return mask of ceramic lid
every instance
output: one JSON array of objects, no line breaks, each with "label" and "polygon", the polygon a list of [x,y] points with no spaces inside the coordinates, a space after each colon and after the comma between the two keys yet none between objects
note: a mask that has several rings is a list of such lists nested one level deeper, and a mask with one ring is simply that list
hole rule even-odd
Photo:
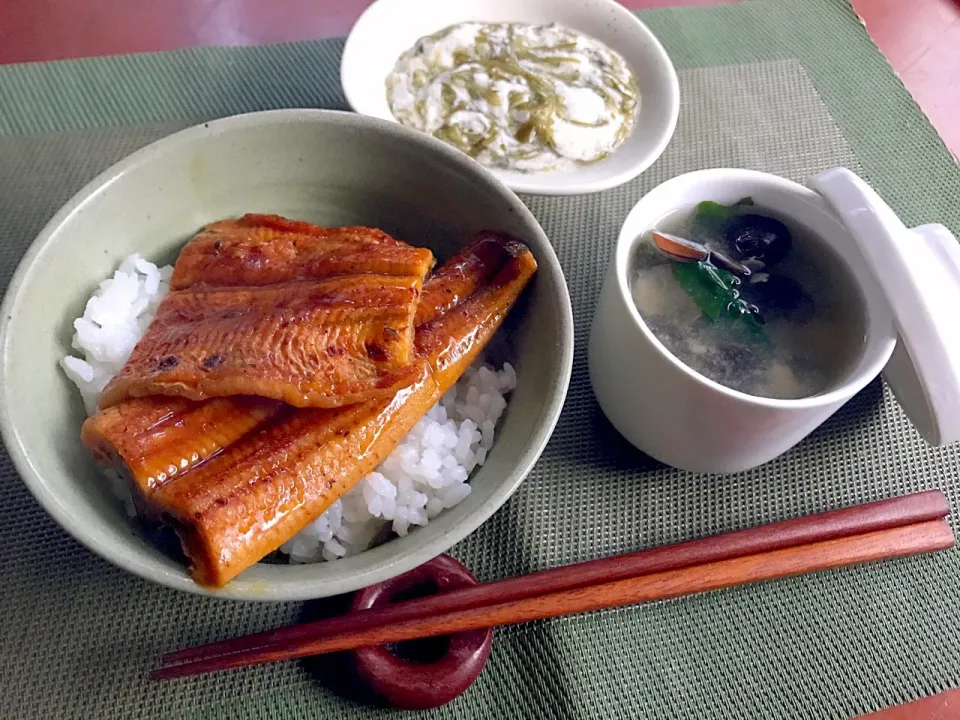
[{"label": "ceramic lid", "polygon": [[896,348],[883,374],[911,421],[927,441],[934,445],[943,445],[960,440],[960,321],[957,316],[960,309],[960,246],[949,230],[941,225],[926,225],[908,230],[893,211],[866,182],[846,168],[834,168],[810,179],[810,186],[824,197],[855,239],[864,258],[883,290],[892,309],[898,335]]}]

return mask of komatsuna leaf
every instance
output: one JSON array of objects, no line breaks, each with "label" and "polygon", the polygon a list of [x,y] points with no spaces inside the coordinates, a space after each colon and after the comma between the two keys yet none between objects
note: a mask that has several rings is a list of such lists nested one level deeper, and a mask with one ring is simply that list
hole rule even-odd
[{"label": "komatsuna leaf", "polygon": [[737,288],[738,281],[731,273],[718,268],[707,262],[689,263],[674,262],[671,267],[675,279],[710,321],[715,323],[726,322],[742,323],[742,327],[766,340],[761,321],[754,308],[741,297]]},{"label": "komatsuna leaf", "polygon": [[693,225],[695,230],[699,233],[722,232],[731,221],[746,208],[754,205],[752,198],[746,197],[728,206],[712,201],[703,201],[696,205],[694,212]]}]

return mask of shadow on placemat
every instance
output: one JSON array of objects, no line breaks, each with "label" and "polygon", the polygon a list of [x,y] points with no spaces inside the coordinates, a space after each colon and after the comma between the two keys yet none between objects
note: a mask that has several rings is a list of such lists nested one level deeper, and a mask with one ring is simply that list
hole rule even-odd
[{"label": "shadow on placemat", "polygon": [[[353,655],[348,652],[341,652],[304,658],[300,661],[308,674],[321,686],[343,699],[361,706],[386,707],[359,678],[354,669]],[[327,619],[349,612],[352,596],[346,595],[305,604],[298,617],[298,622],[303,623]]]}]

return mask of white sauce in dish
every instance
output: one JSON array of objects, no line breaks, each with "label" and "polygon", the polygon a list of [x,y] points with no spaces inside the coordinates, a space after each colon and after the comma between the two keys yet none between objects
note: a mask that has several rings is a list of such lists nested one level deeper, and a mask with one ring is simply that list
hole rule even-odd
[{"label": "white sauce in dish", "polygon": [[628,137],[635,124],[640,102],[636,79],[621,56],[598,41],[559,25],[469,22],[455,25],[421,39],[399,58],[386,83],[388,104],[397,120],[454,145],[487,166],[524,172],[570,169],[605,158]]}]

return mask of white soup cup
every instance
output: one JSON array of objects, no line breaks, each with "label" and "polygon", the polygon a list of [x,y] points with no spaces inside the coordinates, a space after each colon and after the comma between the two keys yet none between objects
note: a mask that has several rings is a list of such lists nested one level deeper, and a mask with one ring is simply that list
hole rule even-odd
[{"label": "white soup cup", "polygon": [[[663,183],[642,198],[625,219],[602,288],[589,340],[590,377],[600,406],[617,430],[637,448],[659,461],[684,470],[707,473],[730,473],[750,469],[772,460],[794,446],[873,380],[889,361],[897,340],[892,313],[883,291],[864,260],[854,238],[820,195],[798,184],[766,173],[739,169],[710,169],[685,174]],[[746,196],[808,230],[835,251],[858,286],[866,307],[865,339],[860,358],[834,386],[819,395],[797,399],[775,399],[752,396],[721,385],[688,368],[655,337],[636,308],[631,291],[631,258],[644,233],[669,212],[689,208],[706,199],[729,205]]]}]

